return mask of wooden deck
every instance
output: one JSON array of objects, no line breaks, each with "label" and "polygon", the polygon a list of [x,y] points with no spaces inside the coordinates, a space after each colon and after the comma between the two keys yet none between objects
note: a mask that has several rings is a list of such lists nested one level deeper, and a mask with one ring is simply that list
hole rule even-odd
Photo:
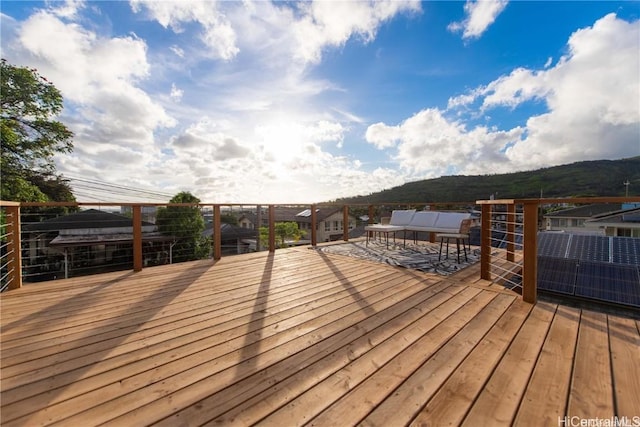
[{"label": "wooden deck", "polygon": [[307,247],[223,258],[214,265],[211,261],[150,268],[138,273],[122,272],[30,285],[1,295],[1,426],[56,424],[71,426],[200,425],[356,425],[556,425],[565,416],[587,419],[640,416],[640,320],[628,314],[614,314],[542,301],[533,306],[521,301],[520,296],[480,281],[477,265],[448,278],[320,252]]}]

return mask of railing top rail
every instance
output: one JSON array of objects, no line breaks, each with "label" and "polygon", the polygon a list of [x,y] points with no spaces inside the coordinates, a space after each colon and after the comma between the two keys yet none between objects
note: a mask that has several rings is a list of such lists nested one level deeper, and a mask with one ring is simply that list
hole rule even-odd
[{"label": "railing top rail", "polygon": [[479,205],[516,204],[526,204],[530,203],[547,204],[555,204],[559,203],[576,204],[603,203],[640,203],[640,196],[629,196],[627,197],[587,197],[565,198],[558,198],[516,199],[484,200],[477,200],[475,203]]},{"label": "railing top rail", "polygon": [[6,202],[2,201],[2,206],[10,206],[33,207],[67,207],[90,206],[259,206],[306,206],[315,205],[319,207],[341,207],[346,205],[351,206],[360,206],[364,207],[372,205],[406,205],[465,206],[474,205],[475,202],[395,202],[348,203],[329,202],[311,203],[210,203],[206,202],[194,203],[169,203],[155,202],[151,203],[147,202],[50,202]]},{"label": "railing top rail", "polygon": [[0,206],[7,207],[11,206],[32,207],[67,207],[90,206],[141,206],[145,207],[162,206],[259,206],[307,206],[314,205],[320,207],[341,207],[346,205],[354,207],[364,207],[374,205],[416,205],[449,206],[490,205],[528,204],[532,203],[543,204],[554,204],[558,203],[577,204],[600,203],[640,203],[640,196],[630,196],[626,197],[588,197],[566,198],[537,198],[480,200],[465,202],[442,202],[432,201],[410,202],[393,202],[345,203],[333,202],[307,203],[215,203],[201,202],[196,204],[192,203],[125,202],[20,202],[0,200]]}]

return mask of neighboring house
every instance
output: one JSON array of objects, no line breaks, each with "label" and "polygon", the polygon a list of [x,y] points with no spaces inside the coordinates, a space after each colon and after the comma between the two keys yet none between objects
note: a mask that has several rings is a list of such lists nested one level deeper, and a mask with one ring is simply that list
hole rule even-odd
[{"label": "neighboring house", "polygon": [[607,236],[622,237],[640,237],[640,208],[631,208],[596,216],[584,222],[587,229],[597,230],[599,234]]},{"label": "neighboring house", "polygon": [[251,230],[255,230],[257,222],[258,222],[256,214],[251,212],[243,212],[238,219],[238,226],[242,228]]},{"label": "neighboring house", "polygon": [[[223,223],[221,225],[221,250],[222,254],[240,254],[255,251],[256,245],[256,231],[245,227],[236,226],[231,224]],[[202,236],[206,238],[213,238],[213,223],[207,223],[205,229],[202,233]]]},{"label": "neighboring house", "polygon": [[[141,217],[142,221],[146,221],[150,223],[156,223],[157,211],[158,208],[155,206],[141,206]],[[120,213],[125,216],[131,217],[133,213],[133,209],[132,206],[122,206],[120,209]]]},{"label": "neighboring house", "polygon": [[[317,234],[317,242],[328,242],[342,239],[344,227],[343,220],[343,212],[341,208],[329,207],[316,208]],[[274,212],[275,222],[295,222],[300,230],[305,234],[300,242],[306,244],[311,240],[311,210],[298,207],[288,207],[276,206]],[[244,212],[240,217],[238,221],[240,226],[252,230],[256,228],[258,220],[256,214]],[[269,218],[268,209],[263,209],[261,213],[261,227],[267,227]],[[357,217],[349,214],[348,230],[355,230]]]},{"label": "neighboring house", "polygon": [[[343,212],[341,208],[329,207],[316,208],[316,233],[317,242],[327,242],[339,240],[343,238],[344,224]],[[297,223],[299,229],[305,234],[304,239],[308,241],[311,239],[311,209],[305,209],[301,211],[300,208],[294,208],[276,207],[275,212],[275,222],[293,222]],[[347,230],[355,230],[357,217],[349,215],[348,219]]]},{"label": "neighboring house", "polygon": [[543,216],[546,231],[561,231],[582,234],[603,234],[605,230],[600,230],[596,228],[586,228],[585,222],[599,215],[606,214],[620,210],[621,205],[605,204],[594,204],[575,207],[548,213]]},{"label": "neighboring house", "polygon": [[[125,269],[130,269],[133,261],[133,233],[132,218],[121,215],[91,209],[61,216],[40,222],[23,224],[23,263],[27,281],[36,281]],[[144,265],[155,265],[168,263],[173,237],[160,234],[155,224],[142,221],[143,259]]]}]

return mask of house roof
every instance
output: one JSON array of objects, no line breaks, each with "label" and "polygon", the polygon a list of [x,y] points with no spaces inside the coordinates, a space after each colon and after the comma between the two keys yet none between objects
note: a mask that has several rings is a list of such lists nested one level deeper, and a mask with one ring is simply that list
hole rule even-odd
[{"label": "house roof", "polygon": [[[281,222],[290,221],[304,223],[311,223],[311,208],[306,208],[294,207],[290,208],[286,207],[276,207],[275,212],[275,222]],[[341,208],[329,207],[322,207],[320,208],[316,208],[316,217],[318,222],[326,220],[331,215],[342,212]]]},{"label": "house roof", "polygon": [[[131,243],[133,240],[133,233],[117,233],[115,234],[102,234],[58,236],[53,239],[49,244],[51,246],[65,247],[86,246],[104,244]],[[150,242],[171,241],[175,239],[173,236],[164,235],[158,232],[154,232],[150,233],[142,233],[142,242]]]},{"label": "house roof", "polygon": [[589,205],[581,206],[566,209],[545,214],[545,217],[577,218],[585,218],[583,219],[591,218],[598,215],[606,214],[620,210],[621,206],[620,204],[593,204]]},{"label": "house roof", "polygon": [[[253,230],[226,223],[221,223],[221,240],[256,238],[256,230]],[[213,233],[213,224],[209,223],[211,224],[207,224],[205,229],[202,233],[202,237],[212,237]]]},{"label": "house roof", "polygon": [[611,226],[627,228],[640,228],[640,208],[634,208],[610,213],[598,216],[585,222],[585,226],[594,226],[598,227],[607,226]]},{"label": "house roof", "polygon": [[[61,216],[36,223],[26,223],[23,228],[26,231],[53,231],[77,229],[98,228],[132,227],[133,223],[132,218],[117,214],[91,209]],[[154,226],[153,223],[142,221],[142,226]]]}]

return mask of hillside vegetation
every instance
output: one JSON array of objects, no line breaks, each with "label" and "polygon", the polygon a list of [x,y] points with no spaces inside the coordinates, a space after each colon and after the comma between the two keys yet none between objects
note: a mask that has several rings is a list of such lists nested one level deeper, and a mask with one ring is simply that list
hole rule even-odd
[{"label": "hillside vegetation", "polygon": [[498,199],[521,198],[555,197],[625,196],[625,187],[624,182],[629,181],[628,196],[640,196],[640,155],[631,159],[588,161],[524,172],[504,174],[469,176],[449,176],[407,183],[400,186],[365,196],[341,199],[337,202],[351,203],[416,202],[464,202],[490,198],[492,194]]}]

